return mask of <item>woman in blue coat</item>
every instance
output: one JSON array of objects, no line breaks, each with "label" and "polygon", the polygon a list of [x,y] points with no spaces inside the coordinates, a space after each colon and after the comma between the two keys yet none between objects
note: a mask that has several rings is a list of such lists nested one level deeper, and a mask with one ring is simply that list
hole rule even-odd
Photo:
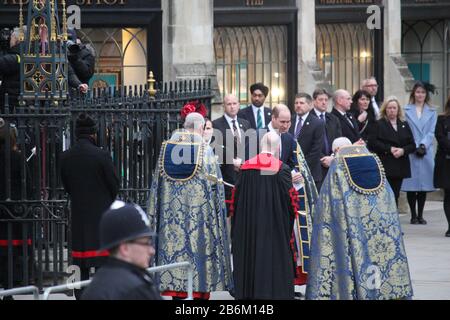
[{"label": "woman in blue coat", "polygon": [[[433,179],[434,165],[434,149],[433,145],[435,129],[437,120],[437,113],[435,109],[430,106],[430,92],[434,92],[434,86],[418,82],[414,86],[410,98],[410,103],[404,107],[406,119],[412,130],[417,150],[409,155],[411,167],[411,178],[405,179],[402,185],[402,191],[407,192],[407,197],[411,213],[411,224],[427,224],[423,217],[423,212],[425,204],[427,192],[434,191]],[[416,202],[418,207],[416,212]]]}]

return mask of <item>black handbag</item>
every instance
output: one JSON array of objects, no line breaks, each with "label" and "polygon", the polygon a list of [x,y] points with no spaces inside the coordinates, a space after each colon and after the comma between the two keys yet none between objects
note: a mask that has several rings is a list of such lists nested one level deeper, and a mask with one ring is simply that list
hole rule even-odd
[{"label": "black handbag", "polygon": [[425,156],[427,152],[426,149],[425,145],[424,144],[420,144],[418,148],[417,148],[415,152],[417,156],[421,158]]}]

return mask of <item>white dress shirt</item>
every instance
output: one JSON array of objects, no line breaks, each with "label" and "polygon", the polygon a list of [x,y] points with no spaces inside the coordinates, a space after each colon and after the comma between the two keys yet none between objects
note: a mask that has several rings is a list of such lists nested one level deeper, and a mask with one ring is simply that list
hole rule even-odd
[{"label": "white dress shirt", "polygon": [[379,119],[380,113],[380,109],[375,99],[375,97],[372,97],[371,101],[372,103],[373,109],[375,113],[376,119]]},{"label": "white dress shirt", "polygon": [[229,116],[226,114],[224,114],[224,116],[226,120],[227,121],[233,135],[234,135],[233,124],[233,122],[231,121],[235,120],[235,124],[237,128],[239,140],[241,139],[241,135],[240,124],[239,124],[237,116],[234,119]]},{"label": "white dress shirt", "polygon": [[325,123],[326,121],[326,112],[323,112],[323,113],[316,109],[314,109],[315,112],[318,118],[321,119],[321,115],[323,115]]},{"label": "white dress shirt", "polygon": [[256,125],[258,123],[257,119],[258,110],[261,110],[262,128],[265,128],[266,126],[265,121],[264,106],[262,106],[259,108],[258,108],[253,105],[252,106],[253,113],[254,115]]},{"label": "white dress shirt", "polygon": [[302,130],[305,125],[305,122],[307,118],[308,117],[310,112],[308,112],[306,113],[302,116],[301,117],[297,114],[296,119],[296,121],[294,133],[297,132],[297,127],[299,123],[300,118],[302,119]]}]

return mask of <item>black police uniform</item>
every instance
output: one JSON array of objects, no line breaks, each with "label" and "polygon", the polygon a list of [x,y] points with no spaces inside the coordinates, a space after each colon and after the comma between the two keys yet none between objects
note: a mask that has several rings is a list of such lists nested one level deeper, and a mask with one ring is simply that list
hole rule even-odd
[{"label": "black police uniform", "polygon": [[154,285],[151,275],[145,270],[127,262],[113,258],[109,258],[107,263],[96,273],[92,282],[84,291],[82,295],[82,300],[161,300],[161,297]]},{"label": "black police uniform", "polygon": [[74,52],[69,52],[68,56],[69,64],[68,76],[69,86],[72,88],[78,88],[82,84],[88,84],[90,80],[94,74],[95,70],[95,57],[92,50],[84,44],[80,44],[78,45],[74,45],[78,50]]},{"label": "black police uniform", "polygon": [[20,53],[19,46],[15,46],[9,50],[7,54],[0,56],[0,74],[2,77],[2,83],[0,87],[0,113],[4,113],[5,97],[6,92],[9,97],[8,102],[10,109],[9,111],[12,112],[18,103],[18,99],[20,88]]},{"label": "black police uniform", "polygon": [[[151,275],[143,268],[111,256],[95,275],[90,285],[84,291],[81,297],[82,300],[161,300],[161,297],[153,282]],[[143,237],[154,237],[154,233],[150,230],[148,218],[143,210],[139,206],[132,204],[126,204],[121,201],[115,201],[111,207],[103,215],[100,224],[100,234],[101,250],[114,248],[124,243]]]}]

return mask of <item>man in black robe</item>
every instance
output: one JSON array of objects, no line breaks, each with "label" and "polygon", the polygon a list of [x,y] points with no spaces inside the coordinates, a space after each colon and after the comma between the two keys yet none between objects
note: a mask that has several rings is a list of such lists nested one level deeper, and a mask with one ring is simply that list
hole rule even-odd
[{"label": "man in black robe", "polygon": [[232,248],[234,269],[235,299],[294,299],[294,266],[290,244],[295,214],[294,208],[297,194],[292,185],[291,169],[279,160],[280,138],[275,132],[269,132],[263,138],[261,143],[262,153],[245,162],[241,168],[241,172],[234,190],[234,197],[232,235]]}]

